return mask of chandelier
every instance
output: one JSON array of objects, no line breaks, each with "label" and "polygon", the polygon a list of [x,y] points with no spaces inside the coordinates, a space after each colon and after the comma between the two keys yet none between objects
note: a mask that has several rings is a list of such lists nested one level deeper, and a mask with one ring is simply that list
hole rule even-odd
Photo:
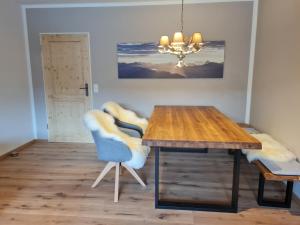
[{"label": "chandelier", "polygon": [[180,32],[176,32],[174,33],[172,42],[170,44],[169,37],[167,36],[161,36],[160,41],[160,43],[158,47],[160,53],[167,54],[169,54],[177,56],[178,60],[178,64],[175,66],[180,68],[186,66],[184,62],[184,58],[188,55],[192,53],[196,53],[200,51],[203,45],[203,41],[202,36],[200,32],[196,32],[189,38],[183,35],[183,12],[184,0],[182,0],[181,5],[181,30]]}]

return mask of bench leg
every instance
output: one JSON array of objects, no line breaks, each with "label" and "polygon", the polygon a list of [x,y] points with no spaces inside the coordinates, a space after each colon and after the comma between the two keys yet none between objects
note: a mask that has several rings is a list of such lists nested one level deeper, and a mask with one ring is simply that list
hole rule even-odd
[{"label": "bench leg", "polygon": [[291,207],[291,203],[293,191],[293,181],[287,181],[287,183],[285,199],[283,202],[275,200],[268,200],[264,199],[264,192],[265,180],[264,176],[260,173],[259,180],[259,184],[257,201],[260,206],[276,207],[285,208],[289,208]]},{"label": "bench leg", "polygon": [[259,177],[259,181],[258,194],[257,201],[259,205],[262,205],[263,204],[263,200],[264,190],[265,180],[262,174],[260,172]]}]

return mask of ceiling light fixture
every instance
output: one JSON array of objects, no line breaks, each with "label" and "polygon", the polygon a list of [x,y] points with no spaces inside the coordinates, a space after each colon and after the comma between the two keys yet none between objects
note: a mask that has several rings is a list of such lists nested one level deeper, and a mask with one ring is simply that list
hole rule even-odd
[{"label": "ceiling light fixture", "polygon": [[169,37],[167,36],[161,36],[160,41],[160,43],[158,47],[160,53],[176,55],[178,59],[178,62],[176,66],[180,68],[185,66],[184,59],[187,55],[192,53],[196,53],[200,51],[203,45],[202,33],[198,32],[193,33],[192,37],[190,38],[184,36],[183,31],[183,18],[184,4],[184,0],[182,0],[181,5],[181,30],[180,32],[176,32],[174,33],[172,42],[170,44]]}]

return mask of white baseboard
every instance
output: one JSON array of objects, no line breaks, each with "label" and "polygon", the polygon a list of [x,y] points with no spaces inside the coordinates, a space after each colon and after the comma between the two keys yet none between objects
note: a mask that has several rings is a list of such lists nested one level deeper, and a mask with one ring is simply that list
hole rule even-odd
[{"label": "white baseboard", "polygon": [[8,145],[0,145],[0,160],[4,159],[9,156],[12,152],[18,152],[27,147],[31,145],[35,142],[35,139],[29,139],[31,140],[24,141],[20,143],[15,143]]}]

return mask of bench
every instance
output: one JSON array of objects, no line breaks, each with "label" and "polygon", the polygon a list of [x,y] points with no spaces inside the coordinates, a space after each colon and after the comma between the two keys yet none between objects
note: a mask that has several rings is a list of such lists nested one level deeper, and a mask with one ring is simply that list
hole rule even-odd
[{"label": "bench", "polygon": [[[277,175],[272,173],[261,161],[257,160],[253,162],[254,164],[258,169],[260,173],[259,178],[258,194],[257,201],[260,206],[277,207],[285,208],[289,208],[291,207],[291,203],[293,191],[293,185],[294,181],[300,181],[300,176],[291,175]],[[272,200],[268,199],[268,200],[264,199],[264,186],[266,181],[279,181],[283,182],[286,181],[287,183],[285,197],[284,201]]]},{"label": "bench", "polygon": [[[285,208],[289,208],[291,207],[291,203],[293,191],[293,185],[294,181],[300,181],[300,176],[298,175],[280,175],[274,174],[258,159],[255,160],[251,162],[256,166],[256,167],[259,171],[260,175],[259,176],[259,181],[258,192],[257,201],[260,206],[278,207]],[[287,183],[285,197],[283,201],[280,201],[272,199],[265,199],[264,196],[264,188],[266,181],[272,181],[285,182]],[[252,134],[263,134],[257,130],[253,127],[247,124],[238,124],[242,127],[248,132]],[[249,158],[247,156],[248,160],[249,162]]]}]

